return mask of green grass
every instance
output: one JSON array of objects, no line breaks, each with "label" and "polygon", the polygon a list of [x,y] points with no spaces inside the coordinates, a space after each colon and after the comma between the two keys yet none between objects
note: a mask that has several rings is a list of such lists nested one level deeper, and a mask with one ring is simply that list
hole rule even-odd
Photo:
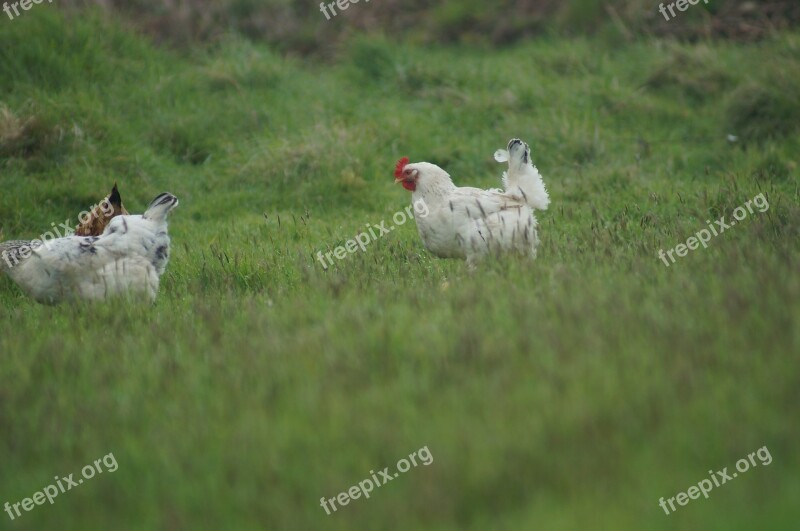
[{"label": "green grass", "polygon": [[[33,236],[96,203],[116,179],[128,210],[139,213],[154,195],[168,189],[182,200],[169,228],[175,245],[158,301],[152,308],[124,304],[40,306],[25,297],[7,278],[0,278],[0,502],[17,502],[112,451],[120,469],[93,479],[12,522],[2,513],[3,529],[789,529],[798,517],[798,364],[800,195],[798,191],[800,35],[788,33],[758,44],[636,42],[619,49],[595,40],[540,40],[499,51],[482,48],[423,48],[374,37],[355,37],[327,63],[288,58],[233,36],[211,50],[173,54],[92,15],[67,20],[41,6],[0,28],[0,94],[0,216],[3,239]],[[497,186],[501,169],[490,156],[513,135],[528,141],[552,196],[552,209],[539,215],[542,243],[537,262],[491,261],[471,275],[461,261],[436,259],[425,251],[411,222],[324,272],[314,257],[408,206],[410,196],[391,181],[395,161],[403,155],[440,164],[462,185]],[[434,460],[328,516],[318,504],[427,444]],[[752,216],[668,268],[656,257],[763,191],[771,209]],[[657,504],[766,445],[774,462],[753,469],[667,517]]]}]

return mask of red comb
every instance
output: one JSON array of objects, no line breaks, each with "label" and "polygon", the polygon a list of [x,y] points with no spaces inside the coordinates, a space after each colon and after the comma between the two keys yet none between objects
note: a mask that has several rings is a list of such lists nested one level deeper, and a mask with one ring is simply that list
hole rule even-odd
[{"label": "red comb", "polygon": [[408,157],[404,157],[397,162],[395,171],[394,176],[397,178],[401,177],[402,175],[403,170],[405,167],[409,162],[409,158]]}]

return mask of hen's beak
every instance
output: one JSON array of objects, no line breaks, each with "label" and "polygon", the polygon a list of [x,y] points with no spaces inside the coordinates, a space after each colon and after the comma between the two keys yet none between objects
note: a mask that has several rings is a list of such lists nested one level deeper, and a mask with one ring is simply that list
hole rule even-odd
[{"label": "hen's beak", "polygon": [[395,183],[399,183],[407,190],[412,192],[416,190],[416,184],[419,174],[418,170],[413,170],[410,175],[395,177]]},{"label": "hen's beak", "polygon": [[418,176],[418,170],[413,170],[411,175],[409,176],[399,176],[395,177],[395,183],[404,183],[402,182],[411,183],[415,183]]}]

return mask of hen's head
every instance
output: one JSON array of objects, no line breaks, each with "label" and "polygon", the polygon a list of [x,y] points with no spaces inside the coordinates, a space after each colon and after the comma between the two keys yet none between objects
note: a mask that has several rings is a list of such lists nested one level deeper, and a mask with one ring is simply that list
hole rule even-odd
[{"label": "hen's head", "polygon": [[401,183],[404,188],[412,192],[419,191],[424,193],[425,191],[448,187],[452,186],[452,181],[449,174],[439,167],[433,164],[425,162],[409,163],[409,158],[405,157],[397,162],[394,175],[396,183]]},{"label": "hen's head", "polygon": [[118,191],[116,182],[111,193],[99,204],[87,212],[87,216],[79,217],[80,225],[76,228],[75,235],[82,236],[97,236],[101,235],[112,218],[122,215],[130,215],[122,203],[121,196]]}]

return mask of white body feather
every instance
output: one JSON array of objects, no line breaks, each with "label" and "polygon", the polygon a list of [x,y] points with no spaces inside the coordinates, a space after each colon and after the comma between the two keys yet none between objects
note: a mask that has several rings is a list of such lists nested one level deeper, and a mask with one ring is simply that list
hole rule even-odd
[{"label": "white body feather", "polygon": [[509,142],[509,152],[499,152],[495,156],[500,160],[509,162],[509,167],[503,178],[504,190],[495,189],[489,190],[465,187],[456,187],[447,173],[437,166],[427,163],[408,164],[405,169],[416,170],[416,188],[412,194],[412,203],[422,200],[427,206],[428,215],[423,217],[415,211],[415,218],[420,236],[426,248],[436,256],[450,258],[465,258],[470,266],[486,254],[510,252],[535,258],[539,241],[534,210],[546,210],[550,201],[539,171],[531,164],[529,147],[517,139]]},{"label": "white body feather", "polygon": [[110,221],[102,235],[95,237],[70,236],[52,240],[32,250],[25,259],[17,253],[29,242],[10,242],[0,245],[0,267],[29,295],[40,302],[51,304],[74,299],[103,300],[122,295],[145,298],[154,301],[158,292],[160,276],[164,273],[169,257],[170,240],[167,231],[167,215],[179,202],[172,194],[161,194],[152,203],[144,215],[117,216]]}]

